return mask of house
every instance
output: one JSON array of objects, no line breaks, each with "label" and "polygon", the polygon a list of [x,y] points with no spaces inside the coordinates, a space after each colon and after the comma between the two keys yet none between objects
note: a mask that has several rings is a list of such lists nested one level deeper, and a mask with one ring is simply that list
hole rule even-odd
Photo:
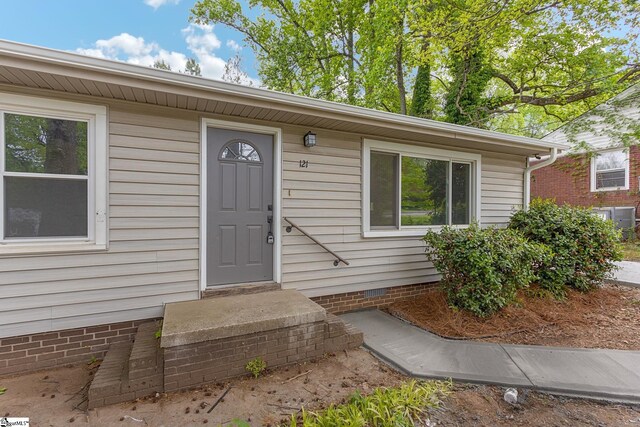
[{"label": "house", "polygon": [[538,169],[532,175],[531,192],[533,197],[554,198],[557,203],[593,207],[607,218],[615,220],[620,228],[626,229],[633,228],[636,221],[640,221],[640,147],[636,144],[640,142],[628,125],[621,125],[616,118],[623,117],[628,121],[640,124],[640,84],[635,84],[615,97],[543,138],[546,141],[573,145],[572,149],[559,154],[555,164]]},{"label": "house", "polygon": [[425,291],[439,276],[425,258],[421,237],[427,229],[447,224],[464,225],[476,220],[484,225],[505,225],[513,211],[524,204],[528,156],[552,154],[566,145],[345,105],[0,40],[0,158],[2,181],[0,192],[0,375],[88,359],[92,354],[101,358],[110,343],[129,340],[143,320],[162,318],[165,306],[241,289],[278,287],[297,290],[333,313],[381,305]]}]

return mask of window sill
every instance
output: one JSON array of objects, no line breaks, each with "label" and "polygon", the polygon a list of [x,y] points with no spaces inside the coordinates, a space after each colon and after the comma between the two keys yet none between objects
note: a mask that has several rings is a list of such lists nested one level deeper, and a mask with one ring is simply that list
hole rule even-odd
[{"label": "window sill", "polygon": [[629,188],[627,187],[608,187],[606,188],[592,189],[591,192],[608,192],[625,191],[629,191]]},{"label": "window sill", "polygon": [[106,244],[98,244],[85,242],[63,243],[65,242],[47,243],[31,243],[27,244],[23,243],[9,244],[5,243],[0,245],[0,257],[8,257],[31,256],[54,254],[68,254],[94,252],[104,252],[108,249]]},{"label": "window sill", "polygon": [[[444,226],[429,226],[431,227],[415,228],[399,230],[371,230],[363,232],[363,237],[366,238],[397,237],[422,237],[429,231],[433,231],[437,232],[441,231]],[[470,225],[456,225],[454,226],[449,226],[452,228],[466,228]]]}]

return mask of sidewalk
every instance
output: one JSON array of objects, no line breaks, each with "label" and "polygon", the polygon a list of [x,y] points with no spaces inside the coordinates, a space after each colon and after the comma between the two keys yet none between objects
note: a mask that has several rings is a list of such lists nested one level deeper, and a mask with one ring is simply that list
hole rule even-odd
[{"label": "sidewalk", "polygon": [[451,379],[464,382],[472,382],[521,387],[567,395],[636,403],[640,403],[640,351],[580,349],[519,345],[508,345],[444,339],[377,310],[369,310],[344,314],[340,317],[363,332],[365,346],[381,358],[410,375],[423,378]]},{"label": "sidewalk", "polygon": [[620,262],[616,262],[616,264],[619,268],[615,273],[614,271],[615,278],[609,281],[612,283],[628,286],[640,287],[640,262],[626,261],[622,261]]}]

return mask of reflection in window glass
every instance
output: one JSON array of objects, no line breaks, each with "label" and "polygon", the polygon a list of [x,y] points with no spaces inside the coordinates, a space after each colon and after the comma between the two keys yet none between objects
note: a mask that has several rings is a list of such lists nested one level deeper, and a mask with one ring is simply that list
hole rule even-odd
[{"label": "reflection in window glass", "polygon": [[435,160],[422,158],[407,157],[403,156],[401,172],[402,176],[401,219],[401,224],[405,226],[438,225],[446,225],[447,219],[448,161]]},{"label": "reflection in window glass", "polygon": [[255,162],[260,162],[261,160],[259,155],[257,151],[254,146],[247,142],[239,141],[232,141],[225,146],[223,150],[221,155],[221,159],[232,160],[237,160]]},{"label": "reflection in window glass", "polygon": [[87,123],[85,122],[6,113],[4,117],[5,157],[5,170],[10,172],[64,174],[75,175],[87,175]]},{"label": "reflection in window glass", "polygon": [[457,225],[462,225],[469,224],[470,220],[470,193],[471,171],[471,164],[456,163],[452,163],[452,194],[451,196],[452,224]]},{"label": "reflection in window glass", "polygon": [[596,189],[607,188],[617,188],[626,186],[626,178],[627,156],[624,150],[614,151],[601,153],[595,158],[596,180]]},{"label": "reflection in window glass", "polygon": [[83,179],[53,179],[10,177],[6,176],[4,180],[5,238],[60,237],[84,237],[88,236],[87,205],[87,181]]},{"label": "reflection in window glass", "polygon": [[398,155],[372,151],[370,157],[370,166],[371,170],[370,177],[370,227],[397,227],[397,197]]}]

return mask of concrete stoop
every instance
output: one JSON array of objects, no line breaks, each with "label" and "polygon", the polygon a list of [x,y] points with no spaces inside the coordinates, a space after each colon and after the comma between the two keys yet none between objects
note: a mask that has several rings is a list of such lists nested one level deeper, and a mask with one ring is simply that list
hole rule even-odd
[{"label": "concrete stoop", "polygon": [[163,353],[160,348],[159,341],[154,335],[160,326],[158,321],[141,324],[138,328],[134,342],[115,343],[111,345],[103,361],[97,371],[88,391],[88,409],[127,401],[163,391]]},{"label": "concrete stoop", "polygon": [[130,400],[157,392],[168,392],[226,380],[247,374],[246,364],[259,357],[271,368],[313,360],[326,354],[360,347],[363,342],[363,333],[336,316],[329,314],[320,306],[295,290],[279,290],[256,294],[236,295],[169,304],[165,308],[161,341],[154,337],[159,325],[154,321],[140,326],[134,342],[113,344],[99,369],[89,390],[89,408]]}]

